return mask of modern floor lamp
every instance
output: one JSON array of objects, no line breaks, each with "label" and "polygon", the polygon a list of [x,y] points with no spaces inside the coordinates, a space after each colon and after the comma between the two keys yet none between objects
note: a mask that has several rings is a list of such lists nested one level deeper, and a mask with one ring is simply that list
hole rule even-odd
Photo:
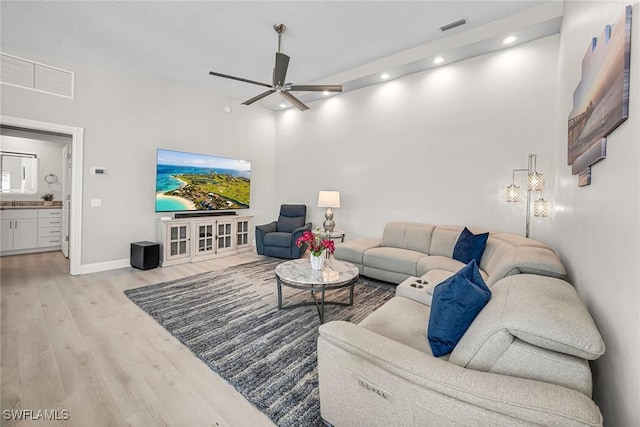
[{"label": "modern floor lamp", "polygon": [[537,154],[531,152],[528,157],[528,168],[514,169],[512,172],[512,184],[506,187],[506,202],[519,202],[521,195],[519,186],[515,185],[515,176],[516,172],[527,171],[526,229],[525,237],[529,237],[531,211],[531,193],[535,191],[540,193],[540,198],[536,199],[533,204],[533,214],[537,217],[548,217],[550,208],[549,202],[543,198],[544,178],[542,174],[538,173],[536,168]]},{"label": "modern floor lamp", "polygon": [[326,207],[325,220],[323,223],[324,231],[327,232],[333,232],[335,227],[335,223],[333,220],[333,213],[331,208],[340,208],[340,191],[320,191],[318,198],[318,207]]}]

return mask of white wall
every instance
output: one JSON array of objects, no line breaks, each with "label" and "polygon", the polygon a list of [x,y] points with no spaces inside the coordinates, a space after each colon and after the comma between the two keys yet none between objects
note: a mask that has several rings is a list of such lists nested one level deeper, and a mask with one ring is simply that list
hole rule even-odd
[{"label": "white wall", "polygon": [[[528,152],[538,152],[538,169],[544,173],[552,167],[555,109],[556,72],[559,36],[553,36],[497,52],[312,103],[308,111],[289,110],[277,113],[276,142],[275,194],[279,203],[298,202],[308,204],[314,225],[322,223],[325,209],[316,207],[318,190],[340,190],[342,208],[334,209],[336,228],[347,231],[347,239],[363,236],[381,236],[384,224],[391,220],[407,220],[447,224],[461,224],[524,234],[524,203],[513,206],[504,201],[505,187],[511,183],[512,168],[526,168]],[[534,238],[537,224],[533,221],[531,234]]]},{"label": "white wall", "polygon": [[[33,201],[42,201],[41,196],[46,193],[53,193],[55,200],[60,201],[62,197],[62,150],[65,144],[59,142],[31,139],[19,137],[0,135],[0,145],[3,151],[18,152],[37,154],[38,163],[37,194],[0,193],[0,200]],[[55,174],[58,178],[58,182],[54,184],[45,183],[44,177],[49,174]]]},{"label": "white wall", "polygon": [[[85,128],[84,144],[82,265],[128,259],[130,242],[145,240],[155,241],[155,219],[162,215],[154,213],[156,148],[164,148],[252,160],[251,208],[247,213],[255,214],[257,223],[269,221],[273,218],[274,114],[263,109],[242,106],[207,89],[139,76],[68,63],[26,52],[7,52],[75,72],[75,100],[68,99],[3,85],[2,89],[1,108],[4,115]],[[89,169],[92,165],[108,168],[108,176],[90,176]],[[103,199],[103,208],[90,208],[90,199]],[[233,108],[231,115],[222,111],[225,104]]]},{"label": "white wall", "polygon": [[592,185],[578,188],[576,176],[571,175],[571,167],[567,165],[567,118],[572,106],[572,94],[581,78],[581,61],[592,37],[600,37],[606,24],[616,24],[624,10],[625,2],[565,2],[559,61],[556,163],[555,213],[544,233],[558,252],[569,272],[569,278],[585,301],[605,341],[606,353],[592,365],[594,376],[594,399],[601,408],[607,426],[640,426],[640,365],[638,361],[640,350],[640,194],[640,83],[640,12],[637,2],[633,8],[630,99],[629,118],[607,138],[607,157],[592,168]]}]

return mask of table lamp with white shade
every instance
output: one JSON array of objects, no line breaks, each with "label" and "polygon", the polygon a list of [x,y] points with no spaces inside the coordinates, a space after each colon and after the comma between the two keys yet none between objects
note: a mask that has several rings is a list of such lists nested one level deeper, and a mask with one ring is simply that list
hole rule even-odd
[{"label": "table lamp with white shade", "polygon": [[335,223],[333,220],[333,213],[331,208],[340,208],[340,191],[319,191],[318,202],[318,207],[326,207],[325,220],[323,223],[323,225],[325,232],[333,232],[335,227]]}]

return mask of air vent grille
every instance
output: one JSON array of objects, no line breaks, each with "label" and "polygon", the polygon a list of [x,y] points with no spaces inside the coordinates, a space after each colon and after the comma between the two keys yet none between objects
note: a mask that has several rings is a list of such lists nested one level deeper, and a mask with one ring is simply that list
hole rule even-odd
[{"label": "air vent grille", "polygon": [[447,31],[467,23],[466,18],[465,20],[464,18],[441,26],[440,25],[440,29],[442,32]]},{"label": "air vent grille", "polygon": [[53,67],[10,55],[0,53],[0,82],[8,85],[20,87],[46,93],[70,98],[74,98],[74,73],[72,72]]}]

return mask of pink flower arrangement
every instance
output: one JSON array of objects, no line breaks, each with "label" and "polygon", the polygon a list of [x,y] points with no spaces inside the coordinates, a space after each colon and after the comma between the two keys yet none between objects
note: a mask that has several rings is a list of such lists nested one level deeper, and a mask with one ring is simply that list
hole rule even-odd
[{"label": "pink flower arrangement", "polygon": [[308,245],[309,250],[313,256],[320,256],[325,249],[331,254],[335,251],[335,245],[333,241],[329,239],[322,239],[319,229],[315,233],[310,231],[305,231],[296,241],[296,245],[301,248],[304,244]]}]

